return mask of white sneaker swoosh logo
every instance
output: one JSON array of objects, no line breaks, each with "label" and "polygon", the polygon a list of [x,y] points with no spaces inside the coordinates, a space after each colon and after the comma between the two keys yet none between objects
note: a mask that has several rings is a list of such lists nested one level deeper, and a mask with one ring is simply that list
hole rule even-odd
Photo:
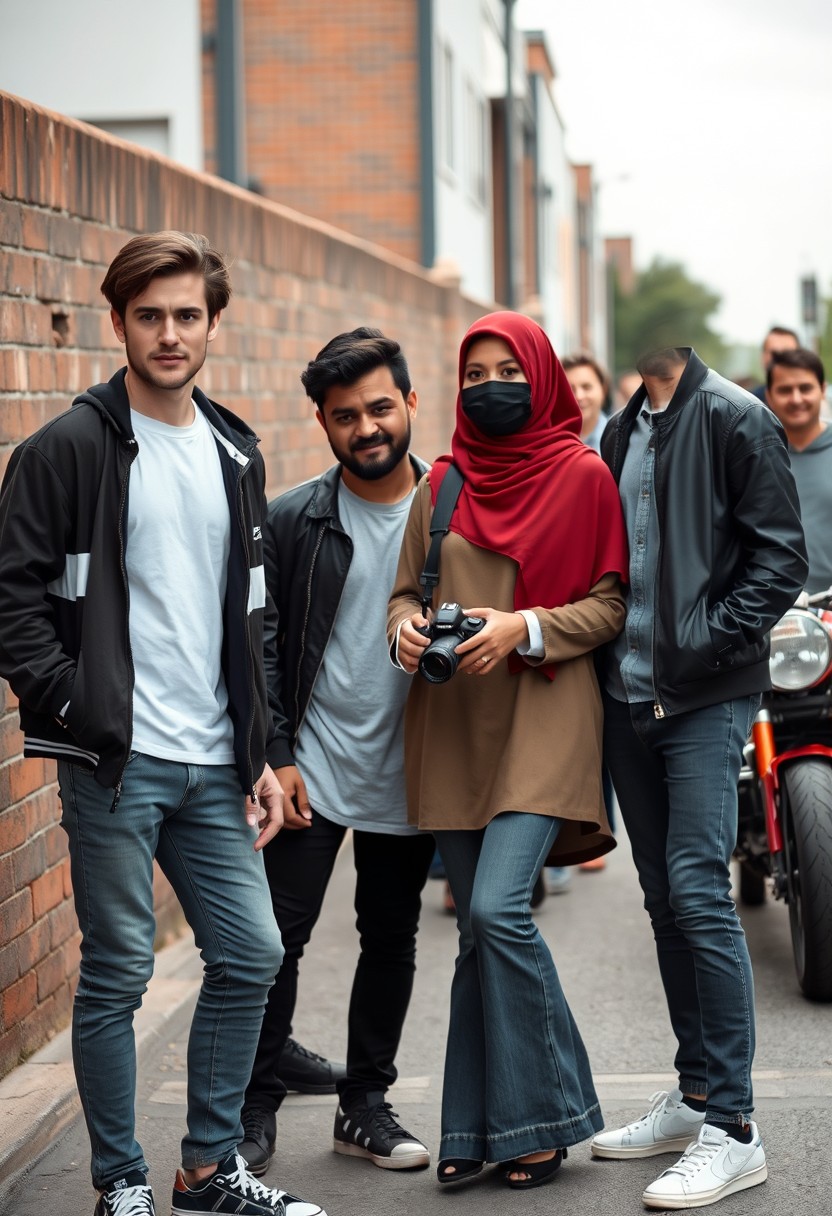
[{"label": "white sneaker swoosh logo", "polygon": [[734,1151],[730,1149],[723,1159],[713,1163],[712,1168],[715,1175],[723,1177],[726,1181],[734,1178],[749,1165],[753,1154],[743,1154],[736,1158],[732,1155]]}]

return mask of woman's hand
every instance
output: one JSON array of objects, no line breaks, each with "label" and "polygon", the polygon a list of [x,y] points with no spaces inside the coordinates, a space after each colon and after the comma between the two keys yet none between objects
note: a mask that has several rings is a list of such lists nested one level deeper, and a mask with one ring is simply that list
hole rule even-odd
[{"label": "woman's hand", "polygon": [[517,612],[508,613],[489,608],[464,609],[466,616],[484,618],[486,623],[482,630],[473,637],[456,647],[456,652],[460,659],[458,671],[473,675],[487,675],[497,666],[498,662],[515,650],[517,646],[529,642],[528,626],[523,616]]},{"label": "woman's hand", "polygon": [[428,645],[430,639],[417,630],[428,626],[428,620],[421,614],[417,614],[403,622],[399,635],[397,655],[398,662],[405,671],[411,674],[417,670],[419,660],[423,651]]}]

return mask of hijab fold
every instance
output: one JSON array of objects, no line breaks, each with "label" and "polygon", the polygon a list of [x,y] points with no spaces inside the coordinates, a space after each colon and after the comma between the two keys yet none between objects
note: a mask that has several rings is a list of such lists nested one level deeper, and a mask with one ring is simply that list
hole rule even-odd
[{"label": "hijab fold", "polygon": [[[453,462],[464,477],[464,485],[449,528],[476,546],[510,557],[519,566],[515,587],[515,608],[556,607],[581,600],[604,574],[614,572],[626,580],[628,568],[628,548],[617,487],[606,465],[580,439],[582,418],[565,373],[544,331],[530,318],[511,312],[496,312],[480,318],[469,329],[459,349],[459,383],[462,388],[468,350],[478,338],[492,336],[503,339],[511,349],[531,386],[532,416],[519,432],[503,437],[487,437],[464,414],[458,394],[451,454],[437,458],[429,475],[433,504],[449,464]],[[508,660],[511,671],[527,670],[519,656],[513,654]],[[538,670],[554,679],[554,664],[543,664]]]}]

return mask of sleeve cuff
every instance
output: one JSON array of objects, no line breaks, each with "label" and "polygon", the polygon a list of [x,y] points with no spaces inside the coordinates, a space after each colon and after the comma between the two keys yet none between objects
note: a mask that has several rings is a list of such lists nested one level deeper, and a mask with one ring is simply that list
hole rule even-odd
[{"label": "sleeve cuff", "polygon": [[540,622],[532,609],[517,610],[526,622],[528,633],[528,642],[516,647],[517,653],[523,657],[530,658],[544,658],[545,650]]}]

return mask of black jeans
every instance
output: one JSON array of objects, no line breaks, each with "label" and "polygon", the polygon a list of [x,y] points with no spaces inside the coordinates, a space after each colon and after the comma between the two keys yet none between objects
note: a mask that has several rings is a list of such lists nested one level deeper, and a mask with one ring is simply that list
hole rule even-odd
[{"label": "black jeans", "polygon": [[[353,835],[356,882],[355,905],[360,952],[352,989],[348,1016],[347,1077],[338,1086],[342,1108],[358,1105],[368,1092],[384,1092],[396,1080],[395,1058],[412,990],[415,967],[416,937],[421,907],[421,895],[435,847],[431,834],[401,836],[356,830]],[[275,915],[286,954],[269,995],[245,1104],[277,1111],[287,1091],[275,1073],[290,1030],[296,1002],[299,961],[311,936],[346,829],[314,813],[311,828],[283,832],[265,847],[264,856]]]}]

